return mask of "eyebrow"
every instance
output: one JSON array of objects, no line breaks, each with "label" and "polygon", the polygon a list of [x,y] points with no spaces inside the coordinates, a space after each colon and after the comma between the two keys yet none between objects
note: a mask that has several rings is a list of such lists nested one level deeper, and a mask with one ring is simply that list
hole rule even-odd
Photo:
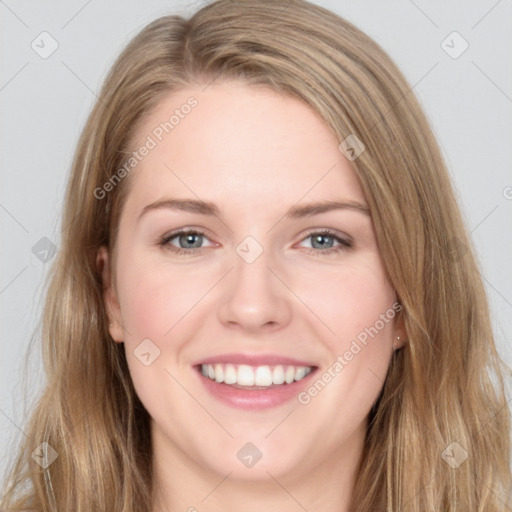
[{"label": "eyebrow", "polygon": [[[145,206],[138,217],[138,221],[146,214],[151,211],[163,209],[169,209],[217,217],[221,219],[221,213],[219,207],[214,203],[206,201],[193,199],[180,199],[168,198],[166,199],[157,201]],[[289,208],[282,217],[285,218],[305,218],[335,210],[344,210],[346,209],[358,211],[366,215],[370,216],[369,208],[365,205],[356,201],[322,201],[301,205],[295,205]]]}]

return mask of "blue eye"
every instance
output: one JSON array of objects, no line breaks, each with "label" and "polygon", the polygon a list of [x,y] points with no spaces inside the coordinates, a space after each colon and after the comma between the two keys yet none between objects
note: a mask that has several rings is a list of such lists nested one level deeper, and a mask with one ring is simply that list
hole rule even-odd
[{"label": "blue eye", "polygon": [[[313,254],[329,254],[338,253],[346,250],[352,247],[352,243],[351,241],[340,237],[330,230],[325,230],[318,232],[310,232],[303,240],[312,239],[312,245],[316,245],[318,247],[306,248],[308,253]],[[333,246],[334,242],[338,242],[339,246]],[[330,239],[334,240],[332,243],[325,241]]]},{"label": "blue eye", "polygon": [[[202,253],[207,247],[202,247],[202,242],[206,237],[205,233],[198,230],[187,229],[166,235],[158,242],[159,246],[169,250],[179,255],[196,255]],[[327,229],[326,230],[314,231],[308,234],[302,241],[311,239],[313,247],[305,247],[307,254],[322,255],[337,253],[344,251],[352,247],[352,241],[337,236],[335,232]],[[176,246],[170,242],[178,238],[178,244],[186,247]],[[334,243],[339,243],[335,247]]]},{"label": "blue eye", "polygon": [[[160,246],[167,248],[173,252],[180,255],[189,255],[200,252],[205,248],[201,246],[202,239],[206,236],[203,232],[192,230],[182,230],[163,237],[159,243]],[[180,246],[182,243],[186,247],[177,247],[170,242],[175,239],[178,239]],[[199,244],[197,241],[199,238]]]}]

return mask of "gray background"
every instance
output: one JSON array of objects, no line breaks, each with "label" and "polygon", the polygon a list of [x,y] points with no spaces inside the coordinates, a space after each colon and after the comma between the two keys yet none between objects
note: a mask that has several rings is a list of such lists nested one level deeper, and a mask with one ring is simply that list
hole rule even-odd
[{"label": "gray background", "polygon": [[[24,414],[28,414],[43,379],[37,330],[39,325],[45,279],[51,262],[51,251],[45,263],[31,251],[44,236],[59,246],[59,220],[66,180],[79,134],[107,71],[125,44],[146,24],[159,16],[176,13],[188,15],[202,3],[153,0],[144,2],[87,0],[31,2],[0,0],[0,49],[2,61],[0,80],[1,154],[0,223],[2,246],[0,273],[0,303],[2,334],[0,349],[0,476],[23,433]],[[437,135],[460,198],[460,203],[476,247],[490,301],[499,351],[508,364],[512,364],[512,269],[512,4],[511,0],[451,1],[403,0],[381,1],[315,0],[351,21],[375,39],[401,67],[423,105]],[[30,355],[27,368],[28,402],[24,405],[22,379],[26,349]],[[52,37],[58,44],[57,50],[45,59],[39,53],[51,49]],[[448,36],[456,30],[469,45],[468,49],[455,59],[465,43],[457,36]],[[51,36],[40,36],[46,30]]]}]

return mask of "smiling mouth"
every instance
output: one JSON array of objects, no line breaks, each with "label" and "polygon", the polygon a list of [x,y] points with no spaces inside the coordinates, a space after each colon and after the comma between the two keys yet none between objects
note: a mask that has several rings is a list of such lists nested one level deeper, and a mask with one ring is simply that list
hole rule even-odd
[{"label": "smiling mouth", "polygon": [[224,384],[234,388],[248,390],[263,390],[288,385],[300,381],[317,368],[313,366],[273,365],[262,365],[258,366],[216,363],[217,364],[202,364],[196,366],[197,370],[206,378],[221,384]]}]

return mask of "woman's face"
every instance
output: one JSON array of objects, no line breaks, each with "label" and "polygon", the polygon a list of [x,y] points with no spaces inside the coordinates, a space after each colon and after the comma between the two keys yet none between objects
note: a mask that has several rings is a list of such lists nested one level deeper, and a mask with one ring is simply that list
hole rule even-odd
[{"label": "woman's face", "polygon": [[[338,148],[340,143],[321,118],[302,102],[267,89],[233,82],[225,82],[205,88],[191,88],[167,97],[138,127],[133,149],[139,151],[140,160],[130,173],[131,186],[121,217],[115,256],[115,287],[106,289],[105,296],[113,324],[109,329],[114,340],[124,342],[129,368],[137,394],[151,416],[154,451],[168,464],[202,468],[231,478],[250,479],[306,475],[313,468],[339,467],[357,459],[364,440],[367,416],[383,385],[395,337],[401,334],[397,324],[395,295],[385,272],[365,199],[349,162]],[[110,265],[106,251],[100,250],[98,263],[107,284]],[[336,209],[323,206],[340,202]]]}]

